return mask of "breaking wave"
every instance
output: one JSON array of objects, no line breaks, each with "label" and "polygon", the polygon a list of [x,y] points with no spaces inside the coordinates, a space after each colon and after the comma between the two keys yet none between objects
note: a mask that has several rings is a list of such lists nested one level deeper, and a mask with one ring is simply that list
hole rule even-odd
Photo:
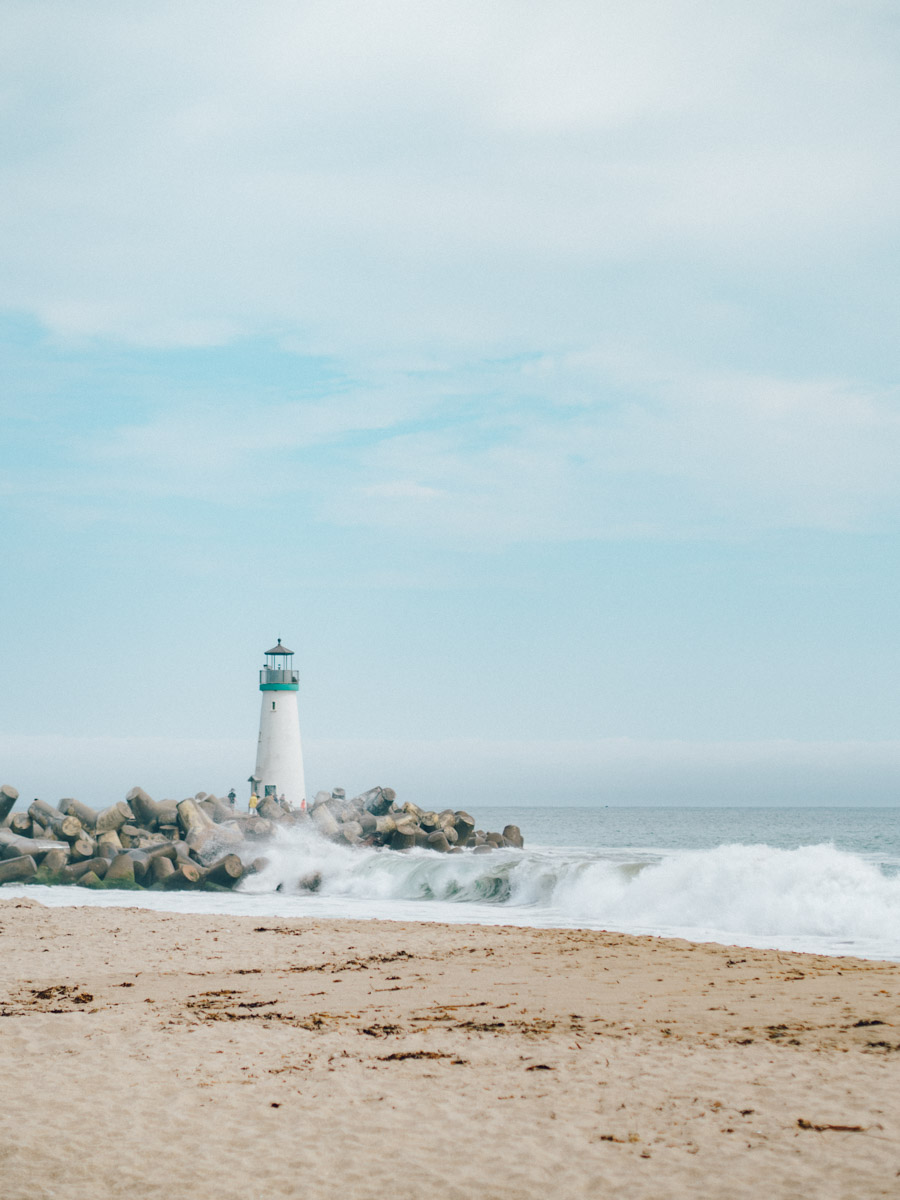
[{"label": "breaking wave", "polygon": [[683,936],[695,939],[825,950],[900,958],[900,875],[885,871],[877,862],[827,844],[781,849],[765,845],[723,845],[710,850],[668,851],[587,850],[550,848],[441,855],[421,849],[403,853],[342,847],[294,830],[267,847],[268,867],[241,885],[243,894],[296,896],[310,915],[369,915],[383,918],[502,922],[511,924],[576,926]]}]

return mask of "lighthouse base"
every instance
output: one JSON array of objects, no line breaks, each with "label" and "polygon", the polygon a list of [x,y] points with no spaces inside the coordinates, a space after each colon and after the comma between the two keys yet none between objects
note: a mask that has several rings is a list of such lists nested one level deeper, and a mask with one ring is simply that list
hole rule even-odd
[{"label": "lighthouse base", "polygon": [[296,691],[279,689],[262,691],[259,737],[255,773],[260,794],[264,794],[267,787],[274,788],[276,796],[283,797],[297,810],[304,805],[306,793]]}]

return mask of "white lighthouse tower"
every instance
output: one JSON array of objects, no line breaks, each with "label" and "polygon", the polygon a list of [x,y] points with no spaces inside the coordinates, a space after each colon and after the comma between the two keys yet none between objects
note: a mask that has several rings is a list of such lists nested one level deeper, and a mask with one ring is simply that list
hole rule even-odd
[{"label": "white lighthouse tower", "polygon": [[304,806],[306,794],[297,702],[298,674],[292,664],[293,652],[283,646],[279,638],[277,645],[266,652],[264,666],[260,672],[260,690],[262,694],[258,748],[254,777],[255,789],[260,798],[267,794],[279,798],[283,796],[297,810]]}]

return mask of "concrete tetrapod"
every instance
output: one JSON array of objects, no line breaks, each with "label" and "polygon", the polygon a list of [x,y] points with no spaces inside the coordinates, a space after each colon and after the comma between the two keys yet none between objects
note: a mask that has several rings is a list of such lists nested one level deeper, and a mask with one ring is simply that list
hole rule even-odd
[{"label": "concrete tetrapod", "polygon": [[181,862],[163,881],[164,888],[174,890],[192,888],[197,886],[201,878],[201,869],[196,865],[189,862]]},{"label": "concrete tetrapod", "polygon": [[37,866],[33,857],[29,856],[21,856],[0,862],[0,884],[11,882],[22,882],[34,877],[37,871]]},{"label": "concrete tetrapod", "polygon": [[217,862],[210,866],[205,875],[205,880],[226,887],[233,887],[242,877],[244,873],[243,863],[237,854],[227,854]]},{"label": "concrete tetrapod", "polygon": [[135,883],[134,862],[127,853],[121,853],[112,860],[106,872],[105,879],[106,883]]},{"label": "concrete tetrapod", "polygon": [[95,810],[73,798],[66,798],[59,801],[59,810],[65,814],[77,817],[84,829],[93,831],[96,827],[98,814]]},{"label": "concrete tetrapod", "polygon": [[164,884],[166,880],[169,876],[173,875],[176,869],[174,862],[169,858],[162,855],[153,855],[149,861],[149,874],[151,879],[154,884]]},{"label": "concrete tetrapod", "polygon": [[14,806],[19,796],[17,789],[7,784],[0,786],[0,823],[4,822]]}]

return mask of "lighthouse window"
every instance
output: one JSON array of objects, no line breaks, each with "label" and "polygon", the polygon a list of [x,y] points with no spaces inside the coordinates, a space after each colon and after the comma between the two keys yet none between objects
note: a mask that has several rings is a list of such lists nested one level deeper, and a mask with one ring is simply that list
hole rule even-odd
[{"label": "lighthouse window", "polygon": [[273,701],[272,704],[272,710],[275,711],[276,707],[276,702]]}]

